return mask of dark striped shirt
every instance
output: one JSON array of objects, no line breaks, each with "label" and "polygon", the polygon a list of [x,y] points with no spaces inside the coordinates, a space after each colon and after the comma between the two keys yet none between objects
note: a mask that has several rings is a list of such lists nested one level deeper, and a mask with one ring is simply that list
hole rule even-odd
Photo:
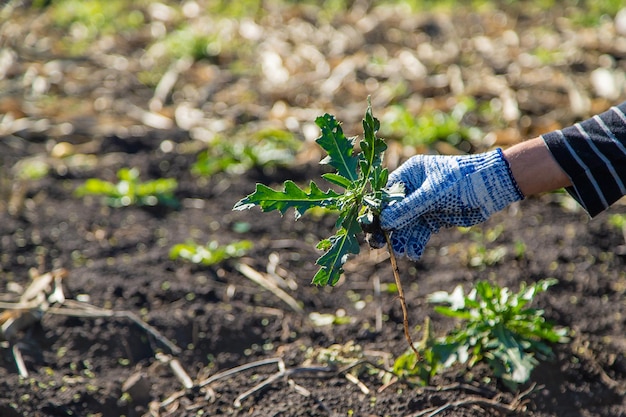
[{"label": "dark striped shirt", "polygon": [[574,185],[566,189],[585,209],[591,216],[595,216],[607,208],[613,203],[626,194],[626,101],[599,115],[572,126],[542,135],[543,139],[557,162],[569,177]]}]

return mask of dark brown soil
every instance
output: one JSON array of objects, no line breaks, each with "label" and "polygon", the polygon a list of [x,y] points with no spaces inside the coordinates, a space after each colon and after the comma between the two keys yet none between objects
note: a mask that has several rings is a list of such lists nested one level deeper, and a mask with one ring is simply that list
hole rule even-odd
[{"label": "dark brown soil", "polygon": [[[397,294],[385,289],[394,282],[386,253],[362,247],[362,253],[348,262],[345,276],[334,289],[310,286],[318,255],[315,244],[331,233],[335,220],[331,215],[306,216],[294,223],[291,216],[231,211],[235,202],[252,191],[256,182],[277,186],[288,178],[303,183],[319,177],[319,153],[307,145],[290,168],[253,169],[241,174],[219,173],[205,179],[189,173],[199,150],[205,147],[174,114],[186,106],[202,110],[201,128],[223,122],[225,136],[277,124],[281,129],[297,120],[296,135],[304,140],[303,130],[324,108],[346,122],[346,133],[355,134],[368,94],[373,94],[374,110],[399,102],[449,110],[452,85],[440,83],[449,66],[460,65],[466,94],[485,104],[498,97],[490,82],[507,82],[519,105],[519,122],[474,120],[487,133],[498,122],[495,141],[503,146],[606,108],[610,100],[597,96],[587,81],[600,56],[613,58],[616,72],[623,66],[621,44],[606,41],[607,26],[575,33],[559,16],[544,15],[536,19],[516,9],[516,18],[504,12],[446,17],[360,10],[357,6],[349,15],[323,28],[348,45],[336,55],[326,36],[301,36],[318,23],[308,9],[291,8],[264,21],[267,36],[254,41],[289,57],[301,54],[310,59],[291,62],[292,77],[284,86],[270,85],[259,74],[233,69],[236,59],[257,58],[253,51],[236,50],[196,62],[179,79],[160,111],[147,111],[154,90],[138,81],[140,51],[150,31],[109,37],[80,57],[63,58],[63,32],[52,28],[45,13],[18,13],[0,27],[0,38],[15,60],[0,80],[0,204],[0,301],[15,301],[34,275],[65,268],[63,287],[66,298],[118,313],[111,317],[70,316],[49,311],[0,346],[0,416],[7,416],[310,416],[485,416],[504,415],[589,417],[626,415],[626,302],[626,252],[623,232],[609,222],[611,215],[626,212],[619,204],[591,221],[565,194],[544,195],[518,203],[471,231],[445,230],[434,236],[420,263],[400,262],[412,326],[419,326],[430,316],[435,334],[442,335],[456,323],[436,315],[426,296],[484,279],[516,290],[521,283],[553,277],[560,282],[537,298],[535,307],[544,309],[547,319],[573,330],[570,342],[553,346],[556,358],[539,364],[528,383],[511,392],[484,366],[449,369],[424,388],[390,380],[383,371],[407,348]],[[77,198],[73,191],[89,177],[113,180],[120,167],[138,167],[144,180],[169,177],[178,179],[179,209],[127,207],[119,210],[107,207],[97,198]],[[249,238],[255,246],[245,257],[207,268],[168,258],[171,246],[191,239],[201,243],[213,240],[226,244]],[[426,44],[433,48],[432,61],[423,62],[428,75],[412,78],[398,98],[388,96],[407,68],[385,72],[367,63],[384,48],[391,57]],[[546,67],[530,66],[502,77],[510,64],[521,60],[523,48],[536,48],[535,25],[551,29],[552,40],[567,39],[578,53]],[[321,91],[313,59],[295,45],[318,41],[332,69],[344,58],[353,68],[334,91]],[[287,285],[284,290],[302,305],[300,312],[240,273],[242,263],[261,273],[274,269]],[[35,158],[45,162],[51,171],[41,179],[20,182],[18,162]],[[38,93],[25,79],[27,73],[49,80],[45,94]],[[275,361],[211,380],[220,372],[266,359]],[[341,367],[358,359],[371,362],[352,370],[362,385],[348,378]],[[345,318],[340,324],[321,325],[314,318],[319,312]],[[189,389],[166,361],[178,361],[192,381]],[[574,87],[588,107],[568,112]],[[29,376],[20,377],[14,352],[22,354]],[[519,34],[521,44],[502,43],[509,30]],[[389,165],[393,166],[407,154],[395,147]],[[336,364],[319,359],[322,352],[339,354]],[[269,42],[279,26],[288,42]],[[129,61],[126,69],[110,65],[123,55]],[[483,44],[490,36],[495,40],[491,50]],[[132,313],[141,320],[133,321],[121,312]],[[498,250],[500,258],[484,257]],[[252,390],[268,378],[263,389]]]},{"label": "dark brown soil", "polygon": [[[336,288],[319,288],[309,285],[317,255],[313,244],[331,231],[333,218],[291,220],[277,215],[230,211],[235,201],[253,189],[254,182],[299,177],[317,172],[317,166],[303,167],[301,172],[282,170],[268,176],[250,173],[236,177],[217,175],[205,184],[185,174],[190,159],[169,156],[147,146],[132,154],[119,155],[121,165],[133,165],[149,173],[156,161],[169,161],[172,172],[179,172],[181,210],[158,212],[139,208],[109,209],[96,200],[79,200],[71,192],[81,182],[80,178],[54,176],[28,185],[24,209],[16,217],[2,211],[1,231],[3,288],[11,282],[27,285],[29,269],[67,268],[69,273],[64,286],[68,299],[87,294],[92,305],[135,313],[183,350],[175,355],[195,382],[221,371],[265,358],[281,358],[288,368],[302,368],[313,350],[354,343],[374,360],[402,353],[408,346],[403,337],[399,304],[391,292],[375,297],[374,280],[389,284],[393,279],[384,252],[366,250],[349,262],[345,278]],[[343,376],[334,372],[293,374],[293,380],[310,394],[306,397],[282,378],[233,407],[235,398],[278,370],[275,364],[244,371],[205,386],[184,391],[169,407],[158,408],[159,403],[183,388],[169,368],[154,359],[157,352],[172,353],[140,327],[124,318],[79,318],[45,314],[40,323],[28,328],[16,339],[31,376],[20,379],[8,344],[1,355],[2,415],[44,416],[51,415],[143,415],[152,406],[156,415],[242,415],[416,415],[421,410],[479,396],[507,405],[516,397],[484,370],[453,369],[432,382],[449,390],[425,389],[395,383],[381,391],[383,379],[364,373],[361,379],[371,392],[367,395]],[[531,376],[533,391],[524,398],[524,416],[617,416],[626,410],[623,393],[626,373],[624,358],[624,258],[618,250],[624,246],[622,233],[607,223],[608,213],[589,221],[584,213],[567,211],[558,202],[562,197],[555,195],[524,201],[475,230],[477,236],[501,228],[501,234],[492,242],[450,229],[435,236],[421,263],[400,262],[413,326],[421,323],[430,314],[436,332],[444,332],[452,324],[436,316],[425,295],[483,278],[516,289],[520,282],[555,277],[560,283],[539,298],[536,306],[545,309],[547,318],[574,331],[572,342],[556,346],[556,361],[540,365]],[[265,271],[270,256],[279,256],[279,266],[298,286],[288,292],[303,305],[303,313],[296,313],[271,292],[262,289],[233,268],[234,263],[205,268],[167,259],[170,246],[192,237],[201,242],[215,239],[223,243],[251,238],[255,249],[242,261],[258,271]],[[487,248],[504,247],[507,255],[493,266],[468,267],[467,258],[473,246],[484,243]],[[477,404],[452,408],[440,415],[472,416],[497,414],[494,407]],[[334,314],[342,310],[351,323],[316,327],[308,315],[316,312]],[[123,396],[122,385],[137,373],[145,382],[139,403]],[[21,152],[3,142],[2,154],[19,156]],[[250,223],[246,234],[232,231],[238,222]],[[382,308],[383,326],[376,331],[376,308]],[[515,247],[523,242],[526,251],[517,257]],[[40,145],[22,141],[14,143],[35,148]],[[365,307],[357,310],[355,300],[365,300]],[[105,156],[111,150],[104,146],[99,154]]]}]

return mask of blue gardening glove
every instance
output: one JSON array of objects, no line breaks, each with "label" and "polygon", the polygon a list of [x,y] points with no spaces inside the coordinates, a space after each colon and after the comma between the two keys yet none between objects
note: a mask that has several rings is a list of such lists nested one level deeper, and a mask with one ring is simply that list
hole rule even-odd
[{"label": "blue gardening glove", "polygon": [[[391,204],[384,208],[380,216],[381,228],[389,232],[393,249],[397,256],[406,256],[414,261],[419,259],[432,233],[436,233],[441,227],[470,226],[485,221],[494,213],[501,210],[510,204],[524,198],[513,177],[508,162],[504,159],[501,149],[486,153],[466,156],[444,156],[418,155],[411,158],[391,174],[388,185],[401,181],[405,187],[405,198]],[[384,234],[380,231],[371,234],[369,240],[371,246],[378,247],[385,246]]]}]

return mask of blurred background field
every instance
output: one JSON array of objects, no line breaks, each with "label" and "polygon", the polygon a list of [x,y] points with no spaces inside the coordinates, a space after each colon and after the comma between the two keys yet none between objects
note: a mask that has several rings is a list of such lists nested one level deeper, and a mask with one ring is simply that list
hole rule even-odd
[{"label": "blurred background field", "polygon": [[[346,124],[346,132],[357,132],[367,97],[371,95],[374,112],[382,121],[382,135],[399,145],[389,152],[389,165],[414,152],[470,152],[496,145],[505,146],[601,111],[623,97],[626,48],[626,10],[621,12],[621,1],[544,0],[524,1],[302,1],[164,1],[6,1],[0,10],[0,134],[47,138],[49,151],[62,156],[90,148],[87,144],[101,137],[140,137],[149,132],[162,141],[179,142],[181,137],[193,139],[176,149],[181,152],[196,152],[209,145],[214,153],[234,153],[233,140],[240,149],[269,137],[292,150],[293,144],[281,143],[293,139],[306,145],[318,135],[312,120],[323,112],[331,112]],[[265,154],[260,163],[274,156]]]}]

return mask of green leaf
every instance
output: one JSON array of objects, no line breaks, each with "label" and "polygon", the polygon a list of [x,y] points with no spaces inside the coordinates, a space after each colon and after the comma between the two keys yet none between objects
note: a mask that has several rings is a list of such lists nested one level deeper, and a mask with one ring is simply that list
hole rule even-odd
[{"label": "green leaf", "polygon": [[[385,191],[384,189],[386,185],[389,173],[387,168],[382,168],[381,166],[377,166],[374,170],[370,180],[372,189],[377,190]],[[402,197],[404,197],[404,193],[403,191]],[[403,183],[398,183],[401,184]]]},{"label": "green leaf", "polygon": [[369,105],[363,120],[364,137],[360,144],[361,149],[360,162],[361,173],[363,178],[370,181],[374,187],[374,189],[378,189],[384,186],[379,179],[383,175],[382,162],[382,155],[387,148],[383,139],[375,137],[380,127],[379,121],[372,114],[371,104]]},{"label": "green leaf", "polygon": [[317,118],[315,122],[321,130],[321,135],[316,141],[329,155],[319,163],[332,165],[336,170],[338,174],[351,181],[357,181],[359,177],[357,170],[358,162],[358,157],[354,155],[354,145],[353,141],[346,138],[340,125],[332,115],[326,114]]},{"label": "green leaf", "polygon": [[313,283],[317,285],[335,285],[343,272],[343,266],[350,254],[358,254],[360,251],[360,246],[357,237],[357,235],[361,230],[356,217],[356,211],[353,210],[349,216],[344,220],[344,226],[336,234],[321,242],[318,246],[326,249],[326,253],[319,258],[316,262],[321,267],[313,279]]},{"label": "green leaf", "polygon": [[523,383],[527,382],[533,369],[537,362],[533,355],[524,351],[524,347],[518,342],[512,333],[501,325],[495,327],[494,332],[501,349],[494,352],[494,356],[498,357],[504,364],[508,375],[513,382],[518,383]]},{"label": "green leaf", "polygon": [[322,175],[322,177],[331,183],[347,189],[351,188],[354,185],[351,181],[344,177],[340,175],[333,173],[327,173]]},{"label": "green leaf", "polygon": [[450,317],[462,319],[467,320],[471,319],[471,313],[466,311],[460,311],[452,308],[441,306],[435,306],[434,309],[437,313]]},{"label": "green leaf", "polygon": [[134,168],[122,168],[117,171],[117,176],[120,181],[125,181],[133,183],[138,181],[139,176],[139,172],[138,169]]},{"label": "green leaf", "polygon": [[[476,283],[470,293],[465,295],[459,285],[452,294],[441,291],[432,294],[429,298],[430,302],[449,304],[449,306],[435,306],[438,313],[464,321],[454,331],[441,340],[444,344],[465,349],[472,354],[468,363],[469,368],[479,361],[487,361],[496,376],[513,389],[516,385],[527,381],[537,363],[537,357],[552,357],[552,349],[543,341],[554,342],[563,342],[567,333],[567,329],[555,329],[553,325],[547,322],[543,316],[543,310],[524,307],[540,292],[544,291],[556,282],[554,279],[537,282],[529,286],[522,284],[517,294],[507,288],[480,281]],[[442,361],[446,361],[446,347],[438,353]],[[448,356],[453,361],[461,359]]]},{"label": "green leaf", "polygon": [[252,248],[252,242],[244,240],[230,243],[226,245],[220,246],[217,241],[212,241],[204,245],[200,245],[193,242],[180,243],[173,246],[170,250],[169,257],[174,260],[179,259],[186,260],[196,264],[201,264],[206,266],[210,266],[231,258],[235,258],[243,256],[248,250]]},{"label": "green leaf", "polygon": [[94,178],[90,178],[85,181],[85,183],[77,188],[76,193],[78,196],[82,196],[91,194],[98,195],[103,195],[118,196],[116,188],[114,184],[109,182]]},{"label": "green leaf", "polygon": [[89,179],[81,186],[76,189],[77,196],[92,195],[100,195],[104,196],[106,203],[113,207],[122,207],[136,204],[146,206],[154,206],[159,204],[177,208],[179,203],[174,194],[178,185],[176,180],[172,178],[162,178],[145,182],[139,182],[139,171],[135,168],[122,168],[116,173],[120,182],[114,183],[93,178]]},{"label": "green leaf", "polygon": [[292,180],[286,180],[282,191],[276,191],[269,187],[262,184],[257,184],[255,192],[237,202],[233,208],[235,210],[241,210],[248,209],[254,206],[259,206],[265,212],[277,210],[283,215],[290,208],[295,208],[296,212],[296,219],[303,215],[306,210],[316,207],[322,207],[335,208],[341,195],[331,190],[324,192],[313,182],[310,183],[310,191],[308,192],[300,188]]}]

